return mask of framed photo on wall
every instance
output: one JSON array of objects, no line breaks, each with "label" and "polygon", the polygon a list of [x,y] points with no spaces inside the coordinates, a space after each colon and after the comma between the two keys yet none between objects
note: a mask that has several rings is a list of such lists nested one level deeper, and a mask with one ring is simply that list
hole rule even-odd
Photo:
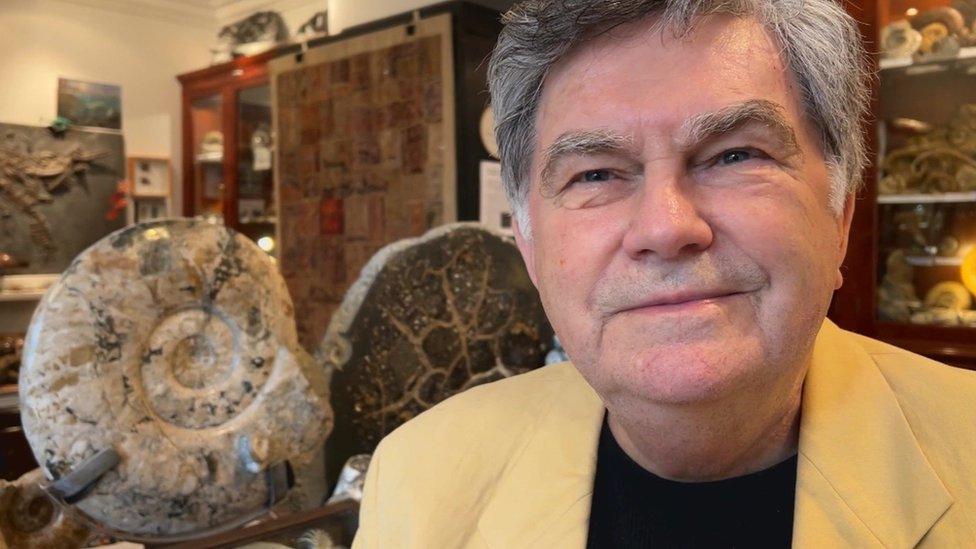
[{"label": "framed photo on wall", "polygon": [[63,78],[59,78],[58,83],[57,111],[59,116],[67,119],[74,125],[95,129],[108,130],[121,134],[121,89],[118,85],[88,82]]},{"label": "framed photo on wall", "polygon": [[162,157],[128,157],[128,178],[131,184],[131,193],[134,198],[168,198],[171,192],[172,172],[170,159]]}]

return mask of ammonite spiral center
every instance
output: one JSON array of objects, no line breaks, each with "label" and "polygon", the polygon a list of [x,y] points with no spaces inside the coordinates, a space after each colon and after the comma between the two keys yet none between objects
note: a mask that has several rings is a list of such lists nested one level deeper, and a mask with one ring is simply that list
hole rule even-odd
[{"label": "ammonite spiral center", "polygon": [[225,377],[229,372],[229,364],[219,360],[209,336],[202,334],[194,334],[176,344],[171,360],[172,371],[177,381],[187,388],[198,389],[212,385]]},{"label": "ammonite spiral center", "polygon": [[13,526],[22,532],[29,533],[37,531],[49,524],[54,516],[55,510],[53,503],[47,496],[38,489],[29,489],[21,492],[9,512],[9,517]]},{"label": "ammonite spiral center", "polygon": [[197,429],[217,425],[236,415],[239,406],[228,404],[228,397],[235,392],[226,386],[239,374],[236,370],[240,361],[240,330],[235,323],[217,311],[201,307],[177,311],[164,318],[157,326],[149,338],[149,344],[144,354],[141,368],[143,389],[148,403],[161,418],[178,426]]}]

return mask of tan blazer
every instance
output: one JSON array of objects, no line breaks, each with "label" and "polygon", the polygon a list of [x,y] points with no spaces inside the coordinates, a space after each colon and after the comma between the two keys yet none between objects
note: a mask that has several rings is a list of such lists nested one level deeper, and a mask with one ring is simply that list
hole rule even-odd
[{"label": "tan blazer", "polygon": [[[392,548],[585,548],[598,438],[604,410],[601,400],[569,363],[563,363],[468,391],[437,406],[390,434],[378,447],[368,474],[355,549]],[[976,373],[948,367],[897,348],[844,331],[826,320],[816,343],[803,394],[793,543],[795,547],[976,547]]]}]

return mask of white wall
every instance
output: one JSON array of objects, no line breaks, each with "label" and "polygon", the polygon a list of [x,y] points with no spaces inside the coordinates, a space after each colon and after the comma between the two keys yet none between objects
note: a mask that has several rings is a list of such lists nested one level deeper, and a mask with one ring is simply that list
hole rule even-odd
[{"label": "white wall", "polygon": [[[328,0],[329,16],[329,29],[332,34],[337,34],[344,29],[442,2],[444,0]],[[515,0],[470,0],[499,10],[505,10],[513,4]]]},{"label": "white wall", "polygon": [[[207,66],[210,58],[208,47],[216,35],[216,18],[198,20],[176,17],[173,12],[157,11],[152,19],[134,13],[150,14],[149,10],[125,10],[94,7],[94,0],[88,5],[56,0],[0,0],[0,122],[33,125],[48,125],[56,115],[58,77],[121,85],[122,91],[123,131],[127,155],[154,155],[170,157],[174,163],[174,207],[180,198],[181,109],[180,88],[175,75]],[[24,332],[36,302],[0,302],[0,332]]]},{"label": "white wall", "polygon": [[210,56],[209,47],[217,33],[215,18],[184,19],[143,16],[118,10],[59,0],[0,0],[0,74],[4,75],[0,89],[0,122],[46,126],[56,115],[58,77],[120,85],[122,89],[123,130],[127,155],[157,155],[170,157],[174,163],[174,204],[179,205],[181,135],[180,90],[176,74],[208,66]]}]

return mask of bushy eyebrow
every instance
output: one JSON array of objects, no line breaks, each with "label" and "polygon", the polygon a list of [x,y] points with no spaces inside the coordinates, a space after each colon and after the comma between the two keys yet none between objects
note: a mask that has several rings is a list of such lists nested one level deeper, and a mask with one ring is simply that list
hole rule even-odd
[{"label": "bushy eyebrow", "polygon": [[715,111],[698,114],[684,122],[676,135],[675,142],[681,150],[690,150],[712,139],[753,124],[765,127],[772,131],[775,138],[783,144],[790,156],[800,152],[795,131],[784,116],[784,108],[775,102],[767,100],[750,100],[725,107]]},{"label": "bushy eyebrow", "polygon": [[[794,129],[787,120],[782,106],[770,100],[748,100],[713,111],[697,114],[684,122],[676,133],[674,141],[680,150],[688,151],[710,140],[750,125],[758,125],[772,130],[774,138],[785,145],[787,156],[798,154],[800,150]],[[621,134],[605,127],[591,130],[568,131],[562,134],[543,152],[541,176],[541,190],[545,190],[552,186],[552,178],[561,161],[569,157],[581,156],[604,155],[638,159],[641,155],[632,136]]]},{"label": "bushy eyebrow", "polygon": [[596,130],[572,131],[563,133],[545,150],[543,158],[543,167],[541,173],[541,188],[545,189],[551,186],[551,180],[557,167],[562,160],[568,157],[579,156],[605,155],[628,156],[632,158],[638,158],[640,153],[636,149],[633,138],[629,136],[625,136],[608,129],[594,129]]}]

